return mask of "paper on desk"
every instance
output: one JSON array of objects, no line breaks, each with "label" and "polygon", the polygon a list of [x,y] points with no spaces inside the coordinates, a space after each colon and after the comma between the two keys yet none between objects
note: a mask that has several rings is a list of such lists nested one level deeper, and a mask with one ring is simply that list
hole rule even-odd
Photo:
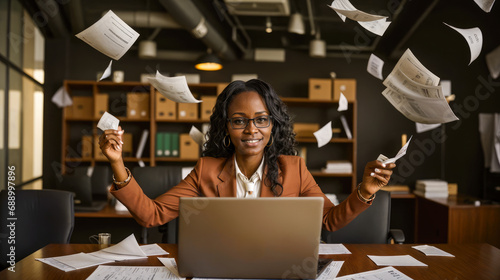
[{"label": "paper on desk", "polygon": [[103,258],[107,259],[118,260],[135,259],[142,258],[146,258],[147,256],[142,250],[136,240],[134,234],[132,234],[117,244],[107,248],[101,250],[96,252],[88,253],[94,256]]},{"label": "paper on desk", "polygon": [[486,61],[489,72],[493,79],[499,78],[500,74],[500,46],[499,46],[490,52],[486,55]]},{"label": "paper on desk", "polygon": [[323,255],[342,254],[351,254],[351,252],[342,244],[319,244],[319,250],[318,254]]},{"label": "paper on desk", "polygon": [[122,279],[145,280],[152,280],[175,279],[179,279],[169,271],[166,267],[160,266],[111,266],[101,265],[85,280],[93,280],[116,279]]},{"label": "paper on desk", "polygon": [[495,2],[495,0],[474,0],[477,5],[484,11],[488,13],[490,12],[492,7]]},{"label": "paper on desk", "polygon": [[107,78],[111,75],[112,67],[112,63],[113,61],[111,60],[108,66],[103,73],[100,79],[98,80],[100,81]]},{"label": "paper on desk", "polygon": [[190,136],[198,145],[203,146],[203,145],[205,141],[205,137],[203,133],[198,129],[194,126],[192,126],[189,133]]},{"label": "paper on desk", "polygon": [[109,113],[105,111],[101,118],[100,119],[97,125],[97,127],[103,131],[111,129],[117,130],[119,125],[119,119],[115,117]]},{"label": "paper on desk", "polygon": [[382,69],[383,69],[384,61],[372,53],[370,56],[367,67],[367,72],[374,76],[375,77],[381,80],[383,80]]},{"label": "paper on desk", "polygon": [[168,255],[169,253],[167,252],[157,244],[147,244],[149,245],[144,245],[140,246],[141,250],[148,256],[163,255]]},{"label": "paper on desk", "polygon": [[37,258],[37,260],[55,267],[66,272],[74,270],[88,267],[106,263],[113,262],[113,260],[105,259],[93,256],[88,254],[82,253],[78,253],[76,254],[68,255],[64,256],[49,258]]},{"label": "paper on desk", "polygon": [[416,132],[418,133],[422,133],[436,128],[442,125],[440,124],[424,124],[416,122]]},{"label": "paper on desk", "polygon": [[341,18],[344,22],[346,17],[352,20],[364,22],[369,21],[374,21],[387,18],[388,17],[376,15],[366,13],[357,9],[347,0],[334,0],[329,7],[335,11]]},{"label": "paper on desk", "polygon": [[72,99],[68,93],[65,89],[64,86],[61,86],[56,92],[53,96],[51,100],[54,103],[60,108],[67,107],[65,106],[70,106],[73,104]]},{"label": "paper on desk", "polygon": [[348,102],[346,98],[343,94],[342,92],[340,93],[339,104],[338,110],[339,112],[342,111],[346,111],[348,108]]},{"label": "paper on desk", "polygon": [[374,280],[413,280],[411,278],[394,268],[391,266],[375,270],[354,274],[344,276],[335,278],[335,280],[369,280],[367,279]]},{"label": "paper on desk", "polygon": [[469,64],[470,65],[479,55],[481,51],[483,42],[483,38],[482,33],[480,29],[476,27],[475,28],[463,29],[454,27],[448,24],[443,22],[444,24],[453,29],[462,35],[468,43],[471,54],[471,58]]},{"label": "paper on desk", "polygon": [[82,40],[100,52],[115,60],[119,60],[128,50],[132,46],[139,36],[139,34],[129,26],[115,14],[110,10],[99,20],[91,26],[83,31],[77,34],[76,37]]},{"label": "paper on desk", "polygon": [[427,256],[442,256],[453,257],[455,256],[434,246],[424,245],[419,245],[417,246],[413,246],[411,247],[423,253]]},{"label": "paper on desk", "polygon": [[185,76],[168,77],[161,75],[158,70],[154,78],[148,78],[149,81],[162,95],[171,100],[180,103],[198,103],[202,101],[195,99],[190,90],[187,83]]},{"label": "paper on desk", "polygon": [[412,135],[409,140],[407,142],[398,152],[396,156],[392,158],[388,158],[382,154],[381,153],[377,159],[379,161],[380,161],[385,164],[393,163],[397,161],[397,160],[405,155],[410,142],[412,138]]},{"label": "paper on desk", "polygon": [[381,266],[427,266],[426,264],[419,261],[413,257],[409,255],[386,256],[381,256],[367,255],[376,265]]},{"label": "paper on desk", "polygon": [[338,274],[344,262],[345,261],[331,261],[328,265],[321,273],[316,279],[317,280],[321,280],[336,279],[336,277]]},{"label": "paper on desk", "polygon": [[179,279],[186,279],[179,275],[178,268],[176,262],[174,258],[162,258],[158,257],[158,260],[171,272]]},{"label": "paper on desk", "polygon": [[319,130],[313,133],[317,140],[318,144],[318,148],[319,148],[329,143],[332,138],[333,135],[332,130],[332,123],[331,121],[329,122]]}]

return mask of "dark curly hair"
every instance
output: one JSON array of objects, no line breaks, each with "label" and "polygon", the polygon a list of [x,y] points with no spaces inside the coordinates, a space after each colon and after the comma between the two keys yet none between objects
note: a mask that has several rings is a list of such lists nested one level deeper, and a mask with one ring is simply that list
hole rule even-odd
[{"label": "dark curly hair", "polygon": [[227,86],[218,97],[210,119],[210,127],[202,156],[219,157],[224,157],[228,158],[236,151],[232,143],[227,147],[224,146],[223,142],[226,135],[227,115],[229,105],[235,96],[243,92],[256,92],[263,98],[271,116],[272,116],[273,126],[271,134],[273,141],[271,146],[265,148],[264,155],[265,160],[264,163],[267,168],[267,174],[264,180],[265,184],[270,187],[275,196],[280,196],[283,192],[283,187],[278,181],[278,155],[296,155],[295,147],[296,143],[290,116],[287,111],[287,107],[268,83],[258,79],[253,79],[246,82],[242,81],[234,81]]}]

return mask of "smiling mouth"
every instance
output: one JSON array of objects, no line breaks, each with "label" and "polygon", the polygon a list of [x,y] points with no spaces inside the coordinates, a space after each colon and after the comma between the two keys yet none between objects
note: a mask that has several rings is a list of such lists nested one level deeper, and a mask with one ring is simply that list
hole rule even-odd
[{"label": "smiling mouth", "polygon": [[251,139],[247,140],[242,140],[242,142],[247,143],[256,143],[263,140],[261,139]]}]

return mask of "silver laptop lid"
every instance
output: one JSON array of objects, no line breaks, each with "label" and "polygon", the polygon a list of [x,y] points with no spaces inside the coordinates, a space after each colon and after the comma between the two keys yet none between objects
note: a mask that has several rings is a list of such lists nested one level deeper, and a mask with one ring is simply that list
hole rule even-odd
[{"label": "silver laptop lid", "polygon": [[316,278],[319,245],[322,224],[323,198],[319,197],[295,197],[293,198],[259,198],[255,199],[233,198],[180,198],[179,223],[178,264],[180,275],[184,277],[245,278],[294,278],[311,279]]}]

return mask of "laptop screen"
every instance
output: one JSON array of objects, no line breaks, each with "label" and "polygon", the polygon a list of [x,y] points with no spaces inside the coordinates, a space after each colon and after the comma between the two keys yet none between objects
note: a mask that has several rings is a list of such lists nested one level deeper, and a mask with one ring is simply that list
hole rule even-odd
[{"label": "laptop screen", "polygon": [[319,197],[295,197],[293,198],[259,198],[255,199],[233,198],[180,198],[178,259],[179,273],[185,277],[253,278],[316,278],[318,259],[318,249],[322,224],[323,198]]}]

